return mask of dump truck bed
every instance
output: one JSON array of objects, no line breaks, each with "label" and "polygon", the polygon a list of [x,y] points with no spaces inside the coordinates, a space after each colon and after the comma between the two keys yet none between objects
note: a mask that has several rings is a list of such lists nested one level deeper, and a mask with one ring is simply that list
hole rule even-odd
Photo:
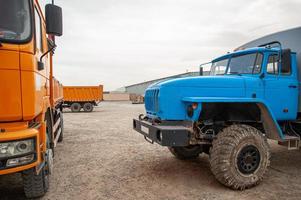
[{"label": "dump truck bed", "polygon": [[63,86],[63,90],[64,100],[66,102],[99,102],[103,100],[103,86],[101,85],[97,86]]},{"label": "dump truck bed", "polygon": [[54,77],[53,80],[53,101],[55,106],[58,105],[63,102],[63,87],[61,83],[57,80]]}]

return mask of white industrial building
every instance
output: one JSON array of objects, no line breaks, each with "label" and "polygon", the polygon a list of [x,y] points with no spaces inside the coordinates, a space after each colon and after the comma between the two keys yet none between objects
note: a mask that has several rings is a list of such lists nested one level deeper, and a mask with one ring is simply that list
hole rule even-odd
[{"label": "white industrial building", "polygon": [[191,77],[195,76],[199,76],[199,72],[189,72],[181,74],[171,76],[158,79],[156,79],[144,82],[131,85],[127,86],[125,86],[125,92],[131,94],[144,95],[145,91],[146,90],[148,86],[157,82],[167,80],[178,78]]}]

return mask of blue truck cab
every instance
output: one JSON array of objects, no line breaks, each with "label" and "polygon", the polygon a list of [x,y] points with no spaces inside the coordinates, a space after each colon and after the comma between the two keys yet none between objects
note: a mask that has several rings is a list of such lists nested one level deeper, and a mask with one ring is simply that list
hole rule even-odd
[{"label": "blue truck cab", "polygon": [[146,113],[133,120],[133,128],[144,136],[147,141],[165,146],[179,159],[188,159],[195,158],[201,153],[208,153],[211,170],[219,182],[231,188],[243,190],[259,184],[263,177],[270,163],[270,153],[267,139],[277,140],[280,145],[285,145],[291,150],[299,148],[301,129],[299,93],[300,84],[298,64],[297,53],[287,48],[283,49],[280,42],[275,41],[252,48],[238,50],[219,57],[213,60],[209,76],[187,77],[159,82],[150,86],[145,93],[145,105]]}]

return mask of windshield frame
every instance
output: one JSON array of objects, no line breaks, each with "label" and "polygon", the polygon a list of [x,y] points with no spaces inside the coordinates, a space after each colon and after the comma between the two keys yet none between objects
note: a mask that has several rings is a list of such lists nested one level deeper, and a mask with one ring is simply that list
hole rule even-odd
[{"label": "windshield frame", "polygon": [[30,28],[30,32],[27,38],[21,40],[13,39],[8,39],[0,38],[0,42],[2,43],[13,44],[25,44],[31,41],[33,37],[34,26],[33,19],[33,1],[31,0],[25,0],[28,2],[29,8],[29,12]]},{"label": "windshield frame", "polygon": [[[227,57],[221,58],[223,59],[215,60],[212,64],[213,67],[213,64],[219,62],[223,61],[227,61],[227,63],[225,71],[223,74],[216,74],[213,76],[222,75],[243,75],[241,74],[248,75],[257,75],[261,74],[263,69],[264,53],[259,51],[255,52],[250,52],[242,54],[234,55],[230,55]],[[241,56],[248,55],[251,54],[256,54],[255,60],[254,61],[252,73],[232,73],[234,74],[228,73],[229,69],[229,66],[232,58],[240,57]],[[260,71],[256,73],[254,73],[254,69],[258,56],[258,54],[261,54],[262,56],[260,66]],[[209,70],[212,71],[212,70],[213,69]]]}]

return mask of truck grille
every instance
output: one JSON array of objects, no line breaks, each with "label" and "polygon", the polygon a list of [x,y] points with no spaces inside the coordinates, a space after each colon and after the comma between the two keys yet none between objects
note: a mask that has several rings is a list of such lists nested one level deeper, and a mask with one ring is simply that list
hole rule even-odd
[{"label": "truck grille", "polygon": [[158,96],[159,94],[159,89],[148,89],[145,94],[145,105],[147,113],[152,114],[156,114],[158,112],[159,108]]}]

